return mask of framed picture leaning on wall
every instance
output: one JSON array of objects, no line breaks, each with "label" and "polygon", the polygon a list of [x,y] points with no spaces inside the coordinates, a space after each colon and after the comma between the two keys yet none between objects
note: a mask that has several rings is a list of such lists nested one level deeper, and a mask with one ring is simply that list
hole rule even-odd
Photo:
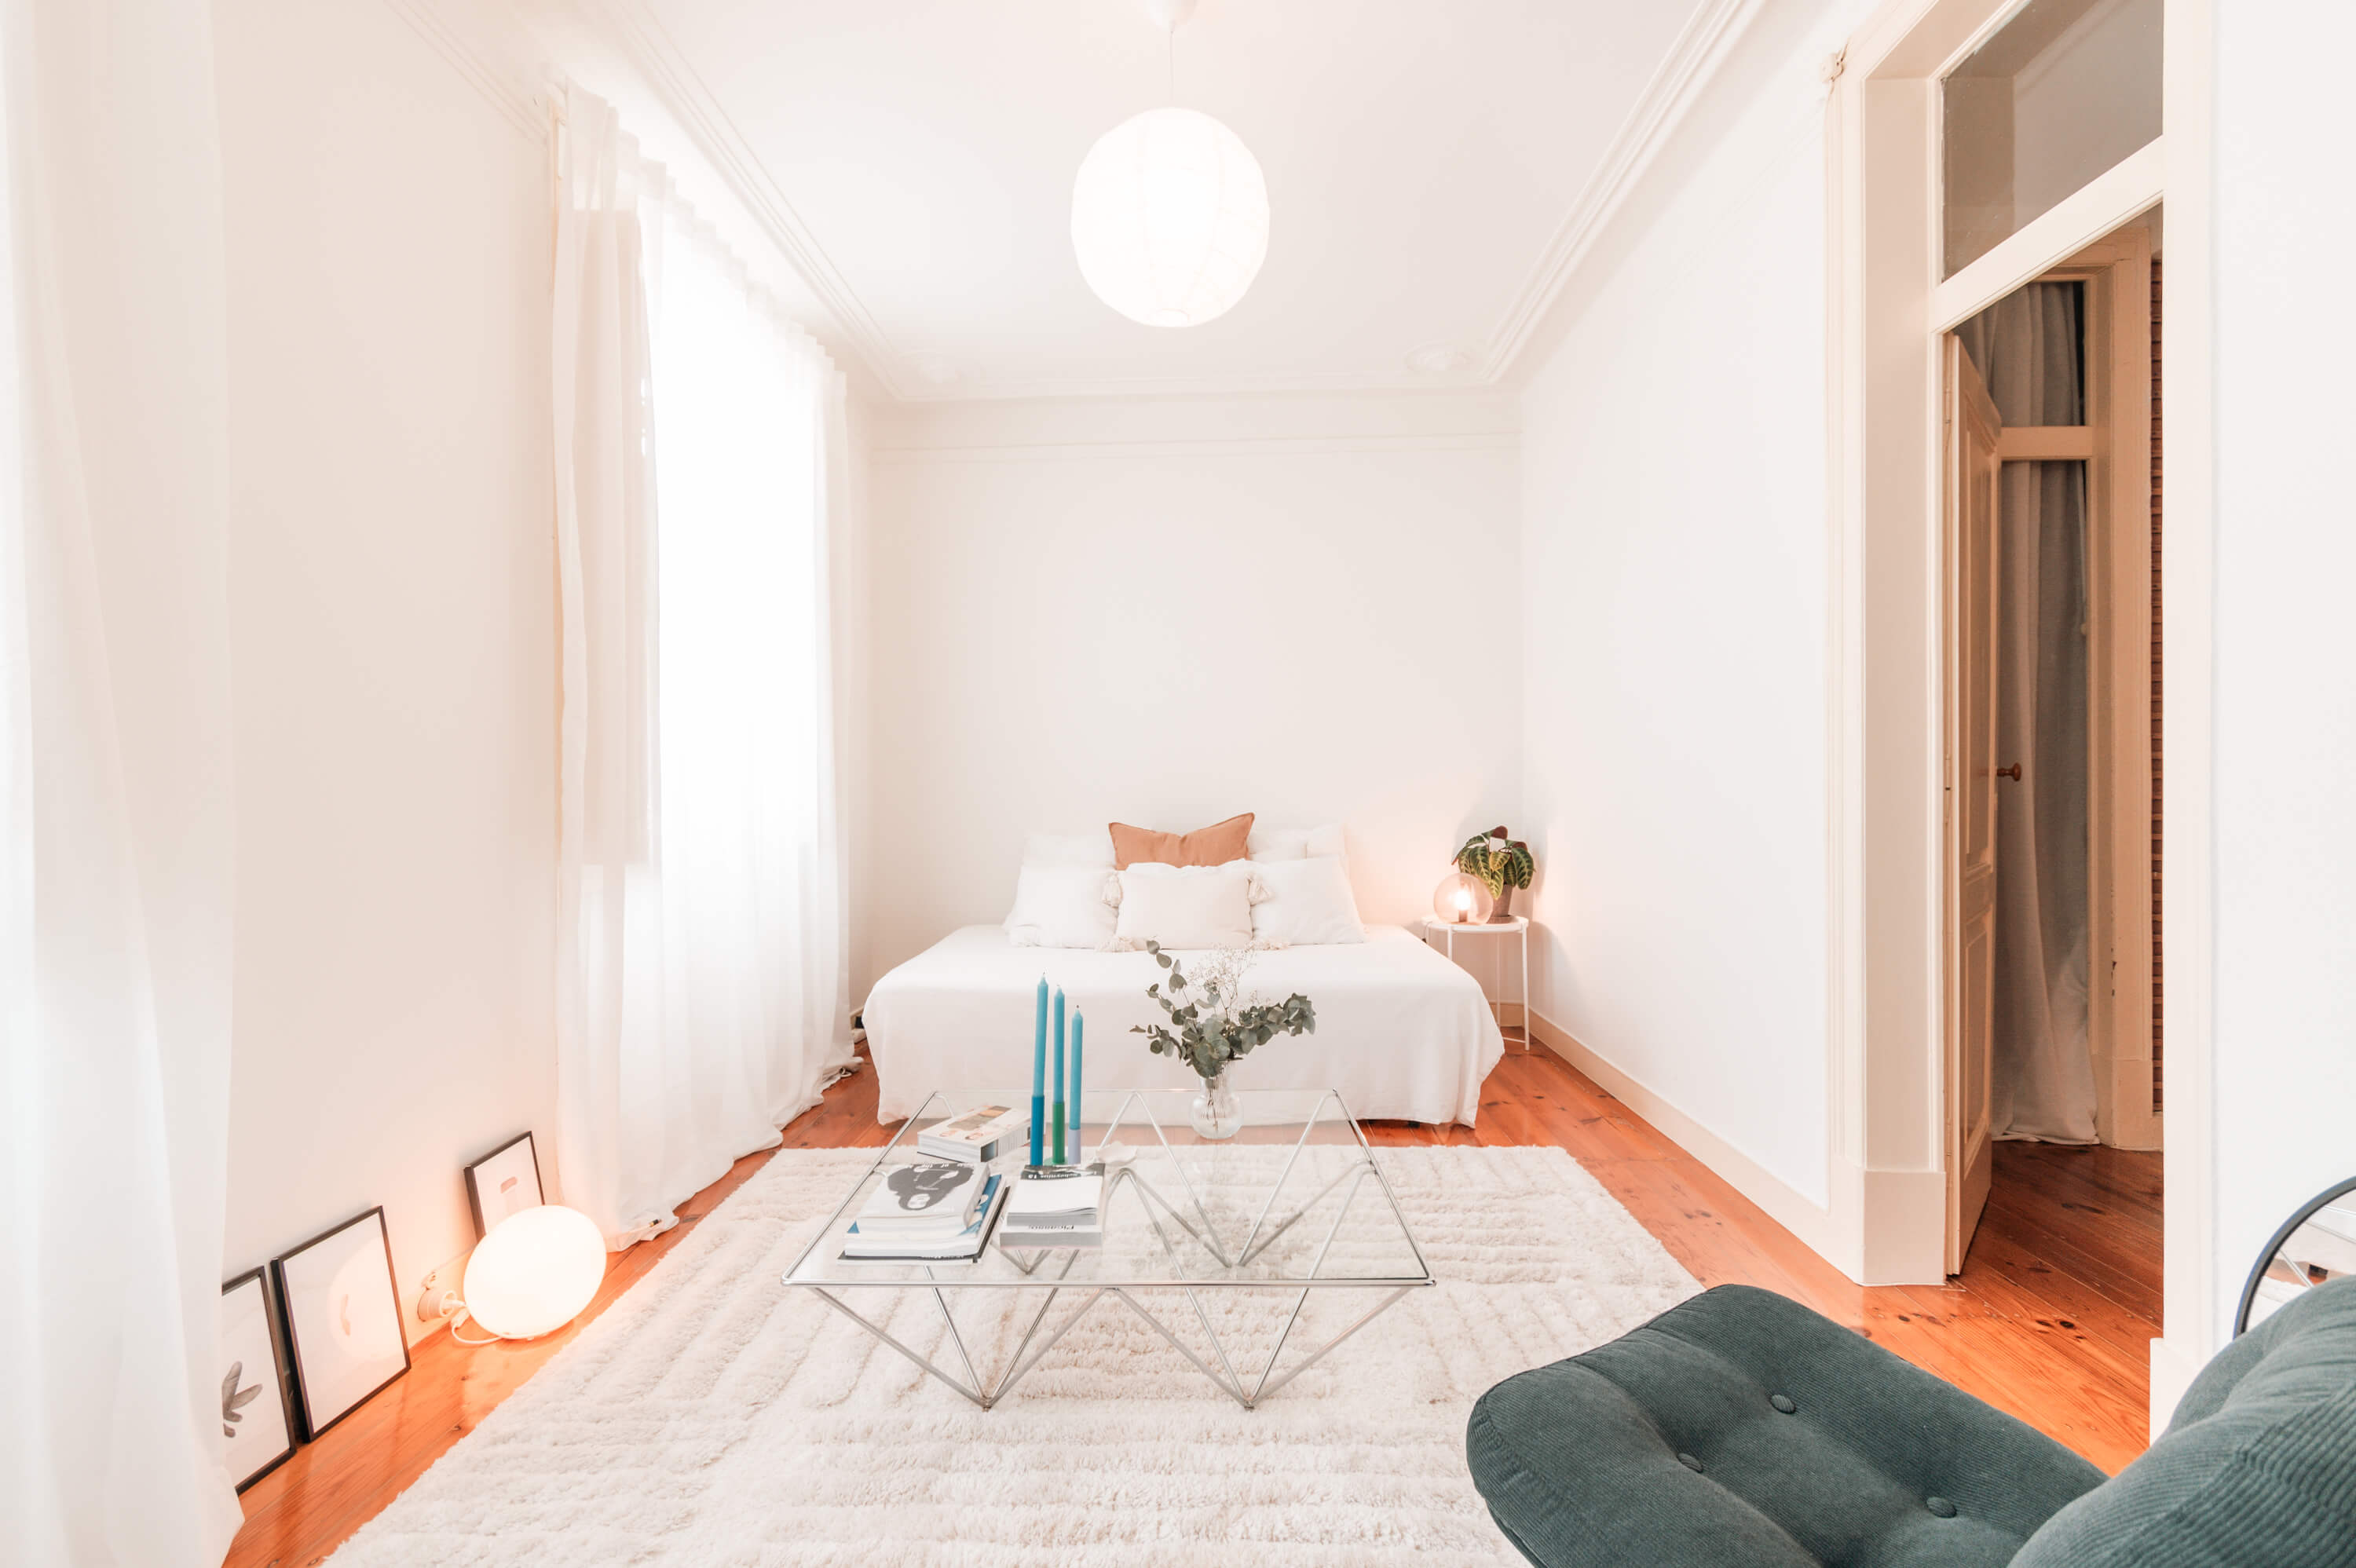
[{"label": "framed picture leaning on wall", "polygon": [[541,1206],[545,1201],[537,1163],[533,1136],[527,1131],[464,1168],[466,1191],[479,1240],[511,1214],[525,1209]]},{"label": "framed picture leaning on wall", "polygon": [[410,1368],[382,1207],[377,1207],[352,1218],[273,1260],[271,1268],[284,1306],[303,1439],[311,1441]]},{"label": "framed picture leaning on wall", "polygon": [[225,1284],[222,1293],[220,1350],[221,1432],[231,1475],[240,1492],[292,1456],[295,1445],[294,1413],[287,1381],[284,1349],[264,1270],[257,1268]]}]

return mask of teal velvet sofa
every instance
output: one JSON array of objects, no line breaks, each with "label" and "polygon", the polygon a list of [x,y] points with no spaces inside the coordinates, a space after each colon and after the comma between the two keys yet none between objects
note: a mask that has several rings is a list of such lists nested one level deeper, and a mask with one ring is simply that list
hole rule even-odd
[{"label": "teal velvet sofa", "polygon": [[2186,1393],[2165,1436],[2115,1478],[2032,1429],[1793,1301],[1750,1286],[1719,1286],[1590,1352],[1505,1380],[1478,1401],[1467,1428],[1469,1468],[1502,1531],[1541,1568],[2332,1568],[2356,1564],[2356,1278],[2311,1290],[2218,1354]]}]

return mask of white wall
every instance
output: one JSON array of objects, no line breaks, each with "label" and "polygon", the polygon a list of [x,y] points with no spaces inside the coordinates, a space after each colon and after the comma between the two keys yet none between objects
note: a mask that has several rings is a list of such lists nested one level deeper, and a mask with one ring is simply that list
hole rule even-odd
[{"label": "white wall", "polygon": [[1761,18],[1561,303],[1524,399],[1523,564],[1528,651],[1522,720],[1528,738],[1524,805],[1539,866],[1538,1012],[1666,1109],[1665,1119],[1774,1213],[1827,1204],[1827,1053],[1826,171],[1819,61],[1838,41],[1845,18],[1786,7]]},{"label": "white wall", "polygon": [[1511,398],[1462,395],[966,404],[886,411],[873,436],[869,583],[872,817],[854,876],[854,991],[958,926],[1003,918],[1027,831],[1095,828],[1112,819],[1186,830],[1244,810],[1275,825],[1344,822],[1363,913],[1400,923],[1420,912],[1464,837],[1515,816],[1520,768],[1519,604],[1515,592],[1516,466]]},{"label": "white wall", "polygon": [[549,225],[542,142],[495,111],[382,0],[219,0],[215,23],[227,195],[232,490],[230,577],[238,825],[232,1155],[226,1269],[243,1270],[370,1205],[384,1204],[402,1290],[473,1242],[458,1167],[520,1129],[551,1130],[554,866],[554,594],[545,388]]},{"label": "white wall", "polygon": [[[2350,677],[2348,591],[2356,581],[2356,542],[2343,475],[2356,396],[2343,371],[2356,353],[2356,325],[2342,307],[2356,223],[2348,203],[2344,62],[2356,49],[2356,10],[2319,4],[2261,7],[2215,5],[2214,198],[2215,464],[2214,710],[2214,1290],[2220,1339],[2255,1254],[2275,1226],[2314,1192],[2356,1171],[2356,679]],[[2170,869],[2176,870],[2176,672],[2170,667]],[[2168,1088],[2171,1107],[2187,1089],[2171,1048]],[[2171,322],[2183,308],[2172,260],[2168,301]],[[2171,389],[2169,496],[2175,497],[2175,398]],[[2170,632],[2175,632],[2177,571],[2170,559]],[[2170,1021],[2177,1019],[2176,961],[2170,958]],[[2182,217],[2171,190],[2171,226]]]}]

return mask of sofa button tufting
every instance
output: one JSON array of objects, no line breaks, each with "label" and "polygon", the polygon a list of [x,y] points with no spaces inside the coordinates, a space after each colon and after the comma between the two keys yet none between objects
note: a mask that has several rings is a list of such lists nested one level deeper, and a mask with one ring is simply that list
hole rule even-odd
[{"label": "sofa button tufting", "polygon": [[1929,1512],[1940,1518],[1954,1518],[1958,1511],[1955,1504],[1944,1497],[1933,1496],[1926,1499],[1926,1507]]},{"label": "sofa button tufting", "polygon": [[1676,1456],[1679,1463],[1686,1467],[1697,1473],[1702,1472],[1704,1467],[1702,1462],[1690,1454],[1679,1453]]},{"label": "sofa button tufting", "polygon": [[1794,1413],[1796,1410],[1796,1403],[1787,1395],[1779,1392],[1771,1395],[1770,1403],[1776,1411],[1787,1414]]}]

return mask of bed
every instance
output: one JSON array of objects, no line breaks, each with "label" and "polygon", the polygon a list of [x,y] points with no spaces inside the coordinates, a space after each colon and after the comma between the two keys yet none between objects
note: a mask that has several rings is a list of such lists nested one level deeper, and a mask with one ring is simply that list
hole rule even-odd
[{"label": "bed", "polygon": [[[863,1022],[878,1080],[880,1121],[906,1118],[937,1087],[1021,1089],[1031,1078],[1036,985],[1044,974],[1086,1018],[1086,1083],[1089,1090],[1194,1086],[1195,1076],[1181,1063],[1153,1055],[1131,1026],[1162,1019],[1144,990],[1162,974],[1150,955],[1013,945],[999,925],[962,928],[881,978],[865,1003]],[[1298,946],[1259,954],[1249,976],[1253,989],[1272,1001],[1299,991],[1313,1003],[1319,1025],[1313,1035],[1273,1040],[1237,1065],[1232,1081],[1243,1088],[1334,1088],[1355,1117],[1473,1125],[1482,1084],[1503,1054],[1503,1039],[1479,982],[1404,928],[1368,925],[1365,943]]]}]

